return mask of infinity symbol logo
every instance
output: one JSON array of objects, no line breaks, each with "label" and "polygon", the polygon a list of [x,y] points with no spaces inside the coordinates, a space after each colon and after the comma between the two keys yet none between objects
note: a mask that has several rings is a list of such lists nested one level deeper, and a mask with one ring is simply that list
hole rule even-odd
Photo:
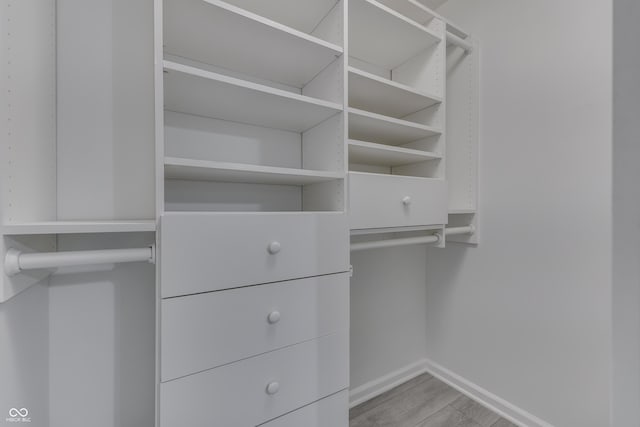
[{"label": "infinity symbol logo", "polygon": [[9,411],[9,416],[12,417],[25,417],[27,416],[29,412],[28,412],[27,408],[23,408],[19,409],[15,408],[11,408]]}]

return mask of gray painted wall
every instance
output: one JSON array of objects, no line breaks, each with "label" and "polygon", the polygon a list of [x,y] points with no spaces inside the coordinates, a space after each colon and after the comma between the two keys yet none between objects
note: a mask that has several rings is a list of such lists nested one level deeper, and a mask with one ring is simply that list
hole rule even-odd
[{"label": "gray painted wall", "polygon": [[[51,427],[129,427],[150,427],[154,426],[155,369],[155,269],[153,264],[135,263],[136,264],[107,265],[102,268],[60,270],[50,281],[49,321],[50,350],[49,354]],[[59,250],[105,249],[127,247],[143,247],[153,242],[153,235],[141,233],[137,235],[87,236],[67,236],[59,239]]]},{"label": "gray painted wall", "polygon": [[17,423],[5,422],[11,408],[27,408],[31,421],[28,425],[34,427],[47,427],[49,414],[48,375],[48,347],[49,343],[48,328],[48,289],[45,283],[30,288],[4,303],[0,304],[0,426],[18,425]]},{"label": "gray painted wall", "polygon": [[640,157],[640,130],[637,125],[640,115],[640,50],[637,45],[640,38],[640,3],[636,0],[614,0],[614,36],[613,69],[614,76],[613,99],[613,219],[613,332],[613,427],[640,426],[640,236],[640,168],[638,164]]},{"label": "gray painted wall", "polygon": [[425,265],[426,251],[425,246],[409,246],[351,253],[351,260],[354,272],[351,282],[351,346],[350,385],[352,389],[414,363],[421,361],[424,357],[426,348],[426,269]]},{"label": "gray painted wall", "polygon": [[609,425],[612,247],[611,84],[612,2],[589,0],[536,0],[450,0],[440,11],[478,37],[482,44],[481,73],[481,164],[480,201],[482,241],[478,249],[451,245],[444,251],[430,250],[427,259],[427,357],[466,379],[554,425],[565,427],[600,427]]}]

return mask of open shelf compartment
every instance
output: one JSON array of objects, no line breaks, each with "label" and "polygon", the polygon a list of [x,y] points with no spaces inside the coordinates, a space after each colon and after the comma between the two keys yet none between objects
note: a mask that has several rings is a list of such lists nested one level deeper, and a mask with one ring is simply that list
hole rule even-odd
[{"label": "open shelf compartment", "polygon": [[349,54],[358,59],[388,69],[394,69],[420,52],[440,42],[442,38],[430,30],[392,9],[374,0],[349,0]]},{"label": "open shelf compartment", "polygon": [[[267,1],[261,0],[224,0],[229,4],[243,9],[297,30],[309,34],[315,34],[315,30],[321,25],[323,21],[331,18],[330,15],[333,9],[341,6],[341,2],[334,0],[271,0]],[[339,9],[334,12],[341,12]]]},{"label": "open shelf compartment", "polygon": [[349,105],[352,107],[396,118],[400,118],[443,102],[441,97],[423,92],[405,85],[349,66]]},{"label": "open shelf compartment", "polygon": [[[343,53],[342,47],[306,33],[283,25],[256,14],[219,0],[164,0],[164,53],[204,63],[210,64],[294,87],[301,88],[310,81],[322,70]],[[255,2],[237,1],[237,3],[245,6]],[[264,3],[263,9],[277,6]],[[284,6],[288,2],[277,2]]]},{"label": "open shelf compartment", "polygon": [[391,167],[411,164],[429,160],[442,159],[441,155],[437,153],[387,145],[355,140],[349,140],[348,144],[349,158],[350,163],[357,163]]},{"label": "open shelf compartment", "polygon": [[342,110],[341,105],[238,79],[165,60],[164,69],[165,109],[170,111],[292,131],[301,132],[313,127]]},{"label": "open shelf compartment", "polygon": [[349,138],[359,140],[390,145],[401,145],[421,139],[433,136],[440,135],[441,131],[433,127],[390,117],[353,108],[349,108]]}]

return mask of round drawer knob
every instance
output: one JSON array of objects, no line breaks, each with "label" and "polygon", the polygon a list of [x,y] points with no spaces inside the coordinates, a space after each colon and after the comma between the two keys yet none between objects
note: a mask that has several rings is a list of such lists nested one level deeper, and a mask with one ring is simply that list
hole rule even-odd
[{"label": "round drawer knob", "polygon": [[272,241],[268,246],[268,252],[271,254],[277,254],[281,249],[281,244],[277,241]]},{"label": "round drawer knob", "polygon": [[272,395],[276,394],[279,390],[280,386],[278,382],[274,381],[268,384],[266,388],[266,393],[270,395]]},{"label": "round drawer knob", "polygon": [[408,206],[411,204],[411,197],[407,196],[405,196],[402,200],[403,205]]},{"label": "round drawer knob", "polygon": [[281,318],[281,314],[279,311],[275,310],[270,313],[269,314],[267,317],[268,323],[273,324],[277,323],[280,319]]}]

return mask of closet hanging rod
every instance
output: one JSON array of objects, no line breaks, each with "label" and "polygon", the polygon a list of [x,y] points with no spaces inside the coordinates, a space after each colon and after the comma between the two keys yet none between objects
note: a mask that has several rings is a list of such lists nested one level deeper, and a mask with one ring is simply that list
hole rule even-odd
[{"label": "closet hanging rod", "polygon": [[[437,233],[432,235],[417,237],[403,238],[382,240],[354,243],[351,244],[350,249],[352,252],[356,251],[381,248],[421,244],[427,244],[438,243],[442,237]],[[445,228],[445,235],[455,235],[472,234],[475,232],[475,228],[472,224],[468,226]]]},{"label": "closet hanging rod", "polygon": [[6,276],[13,276],[25,270],[44,269],[73,266],[120,263],[141,262],[146,262],[155,263],[155,247],[153,245],[143,248],[119,249],[76,251],[58,252],[24,253],[12,247],[7,251],[4,262],[4,268]]},{"label": "closet hanging rod", "polygon": [[456,35],[449,32],[447,32],[446,35],[446,39],[448,44],[452,44],[465,50],[467,54],[473,51],[473,45],[468,41]]}]

